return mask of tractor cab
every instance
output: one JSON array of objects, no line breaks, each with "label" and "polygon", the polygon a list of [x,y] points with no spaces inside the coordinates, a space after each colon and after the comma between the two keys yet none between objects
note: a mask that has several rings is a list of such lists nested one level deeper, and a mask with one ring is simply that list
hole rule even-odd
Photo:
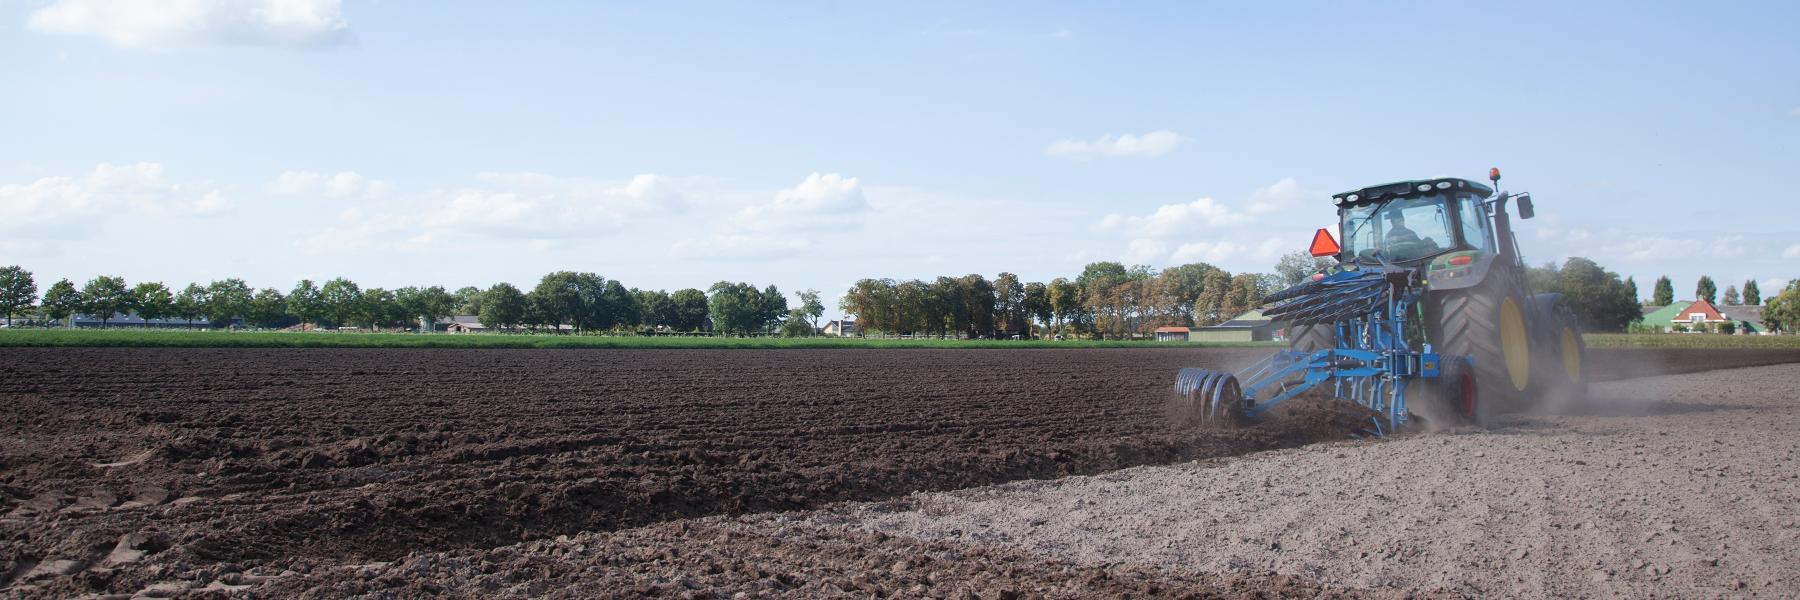
[{"label": "tractor cab", "polygon": [[1487,186],[1463,179],[1443,178],[1428,180],[1396,182],[1333,195],[1339,210],[1342,247],[1338,255],[1340,262],[1346,264],[1380,264],[1414,265],[1449,253],[1492,254],[1495,248],[1491,224],[1482,205],[1494,192]]}]

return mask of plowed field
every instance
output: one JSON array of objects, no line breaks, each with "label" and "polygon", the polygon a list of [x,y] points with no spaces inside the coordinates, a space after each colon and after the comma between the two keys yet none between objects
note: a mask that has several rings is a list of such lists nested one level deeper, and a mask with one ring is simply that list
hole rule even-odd
[{"label": "plowed field", "polygon": [[[812,508],[839,500],[869,500],[1024,479],[1041,479],[1260,450],[1343,436],[1347,428],[1327,421],[1199,434],[1169,430],[1160,402],[1179,366],[1235,367],[1267,350],[1146,349],[993,351],[883,350],[442,350],[0,349],[0,516],[0,587],[49,595],[98,591],[133,591],[166,579],[225,590],[279,571],[397,559],[421,552],[491,547],[582,532],[614,531],[690,517]],[[1793,352],[1620,351],[1595,355],[1596,377],[1794,361]]]}]

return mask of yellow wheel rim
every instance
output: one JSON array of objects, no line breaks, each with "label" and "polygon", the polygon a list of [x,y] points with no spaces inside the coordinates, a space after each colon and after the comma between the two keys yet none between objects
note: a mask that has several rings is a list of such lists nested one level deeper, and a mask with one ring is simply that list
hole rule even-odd
[{"label": "yellow wheel rim", "polygon": [[1562,362],[1570,381],[1579,381],[1581,377],[1581,352],[1575,332],[1570,328],[1564,328],[1562,332],[1561,346]]},{"label": "yellow wheel rim", "polygon": [[1505,298],[1501,306],[1500,323],[1501,342],[1508,373],[1511,381],[1516,390],[1523,391],[1528,387],[1530,373],[1529,344],[1525,327],[1519,308],[1512,298]]}]

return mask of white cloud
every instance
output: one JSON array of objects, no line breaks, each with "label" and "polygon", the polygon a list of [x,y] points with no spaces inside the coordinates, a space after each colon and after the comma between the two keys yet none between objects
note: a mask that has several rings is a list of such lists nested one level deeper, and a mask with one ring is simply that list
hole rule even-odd
[{"label": "white cloud", "polygon": [[390,189],[392,185],[383,181],[371,180],[351,171],[344,171],[333,174],[326,174],[304,171],[285,171],[264,188],[273,193],[296,195],[313,194],[317,193],[332,198],[342,198],[360,195],[367,197],[378,197]]},{"label": "white cloud", "polygon": [[1714,239],[1710,246],[1710,252],[1713,257],[1720,258],[1736,258],[1744,255],[1746,250],[1743,244],[1744,236],[1740,235],[1731,235],[1729,236],[1721,236]]},{"label": "white cloud", "polygon": [[1137,264],[1142,263],[1148,263],[1159,260],[1167,254],[1167,244],[1158,240],[1146,238],[1139,238],[1131,241],[1128,245],[1125,260],[1129,263]]},{"label": "white cloud", "polygon": [[671,248],[671,255],[681,258],[749,260],[785,258],[799,254],[811,248],[811,243],[804,239],[781,236],[758,236],[739,234],[719,234],[699,239],[684,239],[676,242]]},{"label": "white cloud", "polygon": [[1171,131],[1157,130],[1140,136],[1131,134],[1115,135],[1108,134],[1092,141],[1063,139],[1052,142],[1044,151],[1048,156],[1074,160],[1086,160],[1103,157],[1134,158],[1153,158],[1167,155],[1189,139]]},{"label": "white cloud", "polygon": [[1143,235],[1157,237],[1168,237],[1198,231],[1202,229],[1225,227],[1245,224],[1253,220],[1252,216],[1234,210],[1213,198],[1207,197],[1186,203],[1161,205],[1151,214],[1143,217],[1109,214],[1100,221],[1100,228],[1110,230],[1121,229]]},{"label": "white cloud", "polygon": [[1262,216],[1287,211],[1304,210],[1309,206],[1317,206],[1320,211],[1328,210],[1324,194],[1303,190],[1291,177],[1253,191],[1240,210],[1213,198],[1205,197],[1186,203],[1162,205],[1148,216],[1105,215],[1098,224],[1099,229],[1121,231],[1138,236],[1165,238],[1214,232],[1221,229],[1238,227],[1258,222]]},{"label": "white cloud", "polygon": [[343,18],[339,0],[57,0],[31,14],[26,25],[43,33],[96,36],[123,48],[167,49],[221,45],[303,47],[329,46],[349,40],[349,23]]},{"label": "white cloud", "polygon": [[1796,244],[1785,249],[1782,254],[1783,258],[1796,259],[1800,259],[1800,244]]},{"label": "white cloud", "polygon": [[139,215],[199,215],[217,213],[229,208],[230,204],[219,189],[209,183],[190,183],[172,182],[167,179],[160,164],[142,162],[128,165],[99,164],[85,176],[57,176],[41,178],[30,183],[0,185],[0,227],[27,225],[34,227],[18,228],[27,233],[38,233],[41,228],[73,225],[76,218],[124,213]]},{"label": "white cloud", "polygon": [[1615,236],[1624,239],[1602,247],[1595,258],[1617,257],[1632,262],[1664,261],[1680,259],[1711,258],[1726,259],[1743,257],[1747,252],[1744,235],[1716,235],[1709,241],[1701,238],[1656,236],[1642,237],[1631,237],[1615,232]]},{"label": "white cloud", "polygon": [[[553,247],[558,241],[614,232],[647,217],[677,213],[683,196],[669,178],[651,174],[638,175],[625,182],[603,182],[531,173],[483,173],[475,176],[485,187],[431,190],[410,194],[396,194],[341,213],[336,223],[295,243],[304,253],[315,254],[373,248],[408,251],[459,238],[475,238],[521,242],[537,250]],[[330,195],[334,189],[343,194],[367,193],[372,184],[350,172],[330,176],[289,172],[270,184],[270,190],[316,190]]]},{"label": "white cloud", "polygon": [[1126,262],[1152,264],[1173,264],[1205,261],[1230,270],[1266,271],[1280,255],[1302,248],[1311,235],[1312,228],[1294,226],[1286,216],[1301,211],[1317,211],[1320,219],[1332,218],[1326,194],[1305,190],[1293,178],[1285,178],[1255,190],[1239,202],[1229,203],[1208,197],[1184,203],[1162,205],[1145,216],[1109,214],[1096,223],[1096,230],[1121,233],[1129,237],[1123,258]]},{"label": "white cloud", "polygon": [[814,172],[795,187],[778,191],[770,201],[744,207],[733,218],[732,223],[741,228],[757,231],[782,231],[830,229],[858,225],[863,214],[871,209],[857,178]]},{"label": "white cloud", "polygon": [[1790,111],[1790,116],[1800,117],[1800,106],[1797,106]]},{"label": "white cloud", "polygon": [[1203,262],[1217,264],[1230,261],[1242,253],[1245,248],[1240,244],[1228,241],[1219,242],[1195,242],[1182,244],[1171,254],[1170,259],[1173,263],[1184,263]]},{"label": "white cloud", "polygon": [[1062,39],[1070,39],[1073,35],[1072,31],[1066,28],[1060,28],[1051,34],[1053,38]]}]

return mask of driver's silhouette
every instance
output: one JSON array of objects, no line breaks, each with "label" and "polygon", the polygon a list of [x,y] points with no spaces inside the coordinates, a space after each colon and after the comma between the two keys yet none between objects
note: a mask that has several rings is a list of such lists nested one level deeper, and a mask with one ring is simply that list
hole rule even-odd
[{"label": "driver's silhouette", "polygon": [[1385,236],[1385,245],[1391,247],[1396,245],[1411,244],[1422,241],[1417,234],[1405,226],[1405,219],[1401,211],[1395,210],[1387,214],[1390,225]]}]

